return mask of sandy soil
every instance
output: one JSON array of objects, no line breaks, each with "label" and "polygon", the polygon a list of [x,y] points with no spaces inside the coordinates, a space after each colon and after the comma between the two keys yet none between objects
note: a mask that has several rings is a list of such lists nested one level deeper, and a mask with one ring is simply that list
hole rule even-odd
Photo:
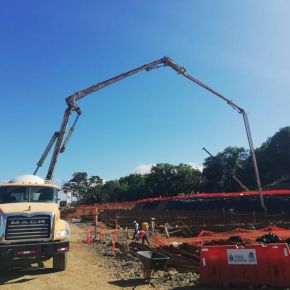
[{"label": "sandy soil", "polygon": [[44,270],[36,267],[24,270],[18,270],[12,269],[0,273],[0,285],[1,290],[12,289],[30,290],[37,289],[84,289],[100,289],[104,290],[109,289],[137,289],[143,290],[152,288],[144,283],[142,279],[122,280],[116,280],[106,265],[107,258],[97,254],[92,247],[83,243],[84,233],[81,228],[73,224],[71,226],[71,239],[70,250],[68,258],[68,267],[66,271],[54,273],[52,270],[52,261],[46,261]]}]

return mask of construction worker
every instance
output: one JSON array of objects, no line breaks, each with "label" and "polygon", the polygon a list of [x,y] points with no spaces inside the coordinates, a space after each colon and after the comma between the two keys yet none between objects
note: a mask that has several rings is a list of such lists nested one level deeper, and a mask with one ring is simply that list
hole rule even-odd
[{"label": "construction worker", "polygon": [[151,246],[148,236],[147,232],[142,229],[138,231],[136,235],[136,238],[139,239],[140,239],[141,237],[142,241],[143,246],[145,242],[146,241],[150,248]]},{"label": "construction worker", "polygon": [[141,225],[141,229],[146,232],[150,231],[149,230],[149,226],[148,222],[143,222]]},{"label": "construction worker", "polygon": [[155,218],[151,218],[150,225],[150,229],[151,235],[154,235],[155,233],[155,226],[156,228],[155,222]]},{"label": "construction worker", "polygon": [[138,225],[137,221],[133,221],[134,229],[134,233],[132,239],[133,240],[137,239],[136,238],[136,236],[139,230],[140,230],[139,223]]}]

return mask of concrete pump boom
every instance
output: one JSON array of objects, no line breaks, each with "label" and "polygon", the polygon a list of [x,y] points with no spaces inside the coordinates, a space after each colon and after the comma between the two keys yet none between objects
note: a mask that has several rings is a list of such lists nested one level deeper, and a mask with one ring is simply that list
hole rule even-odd
[{"label": "concrete pump boom", "polygon": [[[86,96],[137,73],[144,70],[149,71],[153,69],[168,66],[170,67],[178,73],[220,98],[233,108],[243,115],[244,122],[252,158],[253,162],[257,185],[260,195],[261,206],[266,212],[261,186],[258,168],[253,145],[248,119],[245,110],[237,105],[233,102],[202,82],[188,74],[185,68],[180,66],[174,61],[168,57],[164,57],[144,65],[99,83],[93,85],[85,89],[78,91],[66,98],[67,107],[64,113],[63,119],[59,131],[55,132],[48,145],[42,155],[33,174],[35,175],[38,170],[43,164],[54,143],[55,145],[50,164],[47,174],[46,179],[50,181],[53,177],[54,170],[58,159],[59,154],[64,152],[67,144],[72,134],[77,121],[81,114],[81,110],[76,101]],[[71,115],[74,111],[78,114],[65,139],[64,138],[68,123]]]}]

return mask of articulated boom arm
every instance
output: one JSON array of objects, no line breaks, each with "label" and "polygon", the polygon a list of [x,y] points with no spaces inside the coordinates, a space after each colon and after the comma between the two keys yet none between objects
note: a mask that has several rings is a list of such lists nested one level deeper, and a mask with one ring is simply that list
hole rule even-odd
[{"label": "articulated boom arm", "polygon": [[[174,61],[168,57],[164,57],[116,76],[104,81],[91,86],[85,89],[78,91],[66,98],[66,102],[68,106],[64,113],[62,123],[59,131],[55,132],[44,152],[41,157],[34,172],[35,175],[40,167],[41,167],[53,145],[56,142],[47,174],[46,179],[51,181],[59,154],[64,152],[67,144],[73,132],[75,126],[81,113],[81,109],[76,102],[86,96],[126,78],[144,70],[149,71],[158,68],[168,66],[177,72],[193,82],[207,90],[221,99],[236,110],[243,115],[247,135],[253,160],[257,183],[260,193],[261,191],[261,185],[255,156],[251,134],[247,116],[245,111],[240,107],[230,100],[208,86],[197,79],[188,74],[185,68],[180,66]],[[64,138],[68,123],[71,115],[74,111],[78,114],[65,139]],[[265,206],[261,195],[262,208]]]}]

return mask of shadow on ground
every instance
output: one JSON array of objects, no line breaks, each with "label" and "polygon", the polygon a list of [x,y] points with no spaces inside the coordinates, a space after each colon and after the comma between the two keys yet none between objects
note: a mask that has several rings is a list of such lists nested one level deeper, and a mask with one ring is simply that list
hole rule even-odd
[{"label": "shadow on ground", "polygon": [[28,278],[24,278],[24,276],[29,275],[39,275],[51,273],[53,272],[53,269],[46,268],[42,268],[34,267],[36,268],[31,267],[31,268],[23,270],[24,269],[17,269],[13,268],[1,269],[0,274],[0,285],[19,284],[36,279],[35,277]]},{"label": "shadow on ground", "polygon": [[148,285],[148,281],[147,283],[144,279],[139,278],[136,278],[132,279],[128,279],[126,280],[124,279],[113,281],[108,282],[113,285],[115,285],[123,288],[128,287],[136,287],[142,285]]},{"label": "shadow on ground", "polygon": [[[218,288],[208,287],[204,287],[195,285],[193,286],[183,286],[170,288],[170,290],[220,290],[224,289],[222,287]],[[236,290],[238,289],[227,288],[227,290]],[[242,289],[241,289],[239,290],[244,290]]]},{"label": "shadow on ground", "polygon": [[[247,286],[241,287],[243,286],[237,287],[229,287],[223,288],[225,287],[220,287],[200,286],[197,285],[193,286],[183,286],[170,288],[170,290],[220,290],[224,289],[229,290],[238,290],[236,289],[243,290],[247,290],[252,289],[251,287]],[[267,288],[267,290],[279,290],[276,288]],[[280,290],[283,290],[281,287]],[[260,288],[258,289],[262,289],[264,288]]]}]

